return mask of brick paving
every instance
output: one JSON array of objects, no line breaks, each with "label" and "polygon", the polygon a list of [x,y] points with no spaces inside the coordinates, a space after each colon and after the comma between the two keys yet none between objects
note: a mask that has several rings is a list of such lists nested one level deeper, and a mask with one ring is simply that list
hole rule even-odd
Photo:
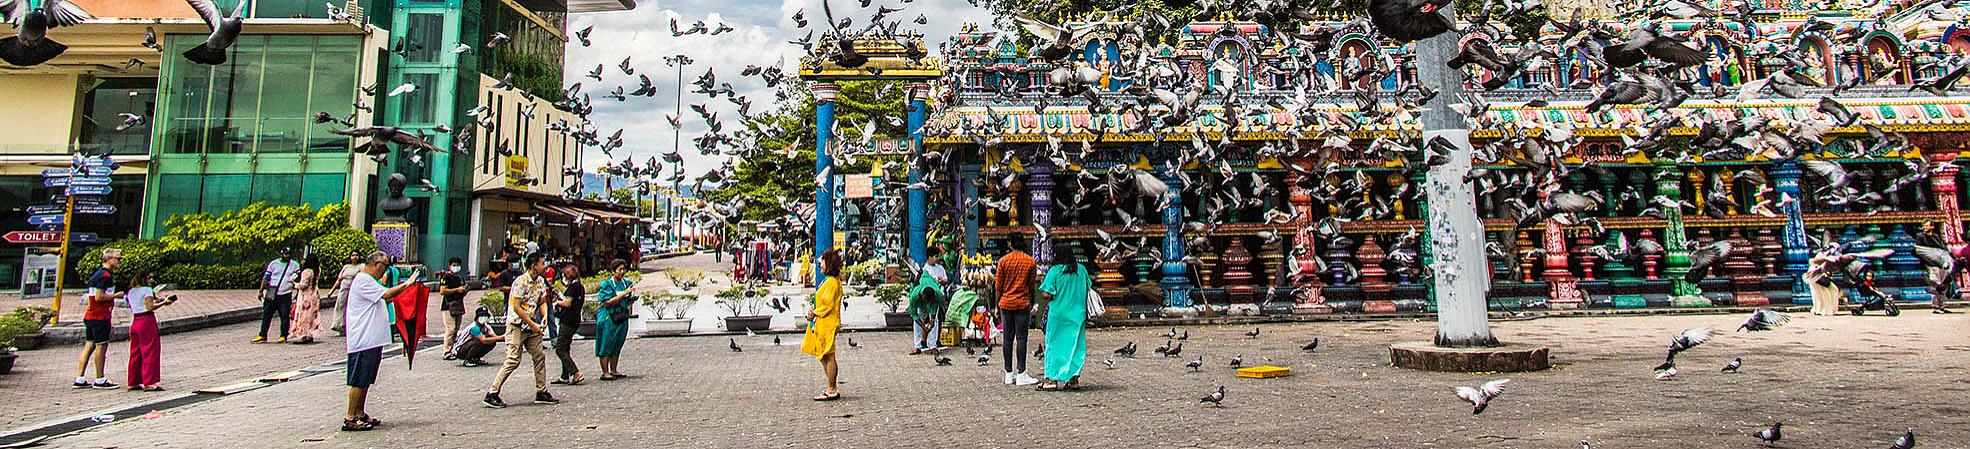
[{"label": "brick paving", "polygon": [[[552,389],[565,403],[553,406],[525,404],[524,388],[506,393],[512,408],[491,411],[476,403],[497,368],[428,363],[407,371],[401,358],[386,361],[369,409],[387,423],[375,433],[336,432],[344,392],[339,375],[322,375],[169,411],[159,420],[128,419],[52,441],[55,447],[539,447],[544,441],[558,447],[839,447],[843,441],[857,447],[1575,447],[1585,438],[1597,448],[1757,447],[1748,433],[1779,419],[1787,423],[1784,448],[1885,447],[1906,428],[1916,427],[1923,447],[1970,446],[1969,343],[1962,332],[1970,317],[1916,312],[1897,318],[1796,316],[1791,325],[1769,333],[1731,333],[1743,315],[1596,317],[1497,322],[1501,339],[1552,346],[1557,367],[1547,372],[1507,374],[1414,372],[1388,366],[1387,344],[1430,338],[1434,324],[1426,321],[1264,324],[1259,338],[1245,338],[1250,326],[1192,326],[1182,359],[1162,359],[1150,352],[1167,328],[1102,329],[1091,332],[1087,391],[1045,394],[1000,386],[997,364],[980,368],[959,351],[956,366],[936,367],[926,357],[905,355],[907,333],[854,333],[861,349],[842,348],[844,402],[815,403],[806,399],[820,391],[821,378],[814,360],[797,353],[797,335],[784,335],[787,346],[773,347],[770,336],[737,337],[747,352],[730,353],[724,336],[631,340],[624,351],[623,370],[640,377]],[[1651,381],[1649,368],[1660,360],[1669,335],[1696,325],[1720,330],[1716,339],[1679,357],[1685,370],[1680,381]],[[1514,380],[1486,413],[1474,417],[1451,389],[1504,376]],[[1237,354],[1294,368],[1293,377],[1259,380],[1235,378],[1225,360]],[[1101,360],[1127,340],[1142,346],[1141,358],[1118,360],[1117,369],[1102,369]],[[1223,409],[1198,405],[1197,399],[1218,384],[1230,389]],[[1745,357],[1744,374],[1722,375],[1716,369],[1734,357]],[[1205,355],[1206,369],[1194,374],[1182,365],[1195,355]],[[1297,349],[1313,336],[1323,339],[1319,354],[1305,354]],[[19,404],[30,395],[0,387],[0,399]],[[284,351],[291,348],[241,346],[252,351]]]},{"label": "brick paving", "polygon": [[[157,312],[161,322],[190,317],[209,315],[243,309],[257,309],[260,305],[257,290],[196,290],[179,292],[180,301]],[[86,293],[79,289],[64,293],[59,322],[66,324],[78,324],[86,307]],[[0,315],[24,306],[52,306],[52,298],[23,299],[18,294],[0,294]],[[129,318],[126,308],[117,316],[117,325],[127,326]]]}]

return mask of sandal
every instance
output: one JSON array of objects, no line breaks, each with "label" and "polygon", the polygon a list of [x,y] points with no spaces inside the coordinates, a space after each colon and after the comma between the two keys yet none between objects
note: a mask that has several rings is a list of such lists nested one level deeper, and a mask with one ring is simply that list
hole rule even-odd
[{"label": "sandal", "polygon": [[605,375],[599,377],[599,380],[604,381],[613,381],[619,379],[619,377],[617,377],[605,374]]},{"label": "sandal", "polygon": [[841,396],[838,392],[834,393],[826,394],[813,398],[814,401],[821,402],[840,400]]},{"label": "sandal", "polygon": [[1050,392],[1054,392],[1061,391],[1062,387],[1058,384],[1043,384],[1036,387],[1036,391]]},{"label": "sandal", "polygon": [[374,430],[376,425],[368,421],[360,420],[356,420],[344,419],[340,430],[352,432]]},{"label": "sandal", "polygon": [[377,419],[369,415],[365,414],[360,417],[361,421],[362,420],[373,426],[378,426],[384,423],[379,419]]},{"label": "sandal", "polygon": [[583,376],[578,374],[565,383],[570,386],[578,385],[586,381],[586,378]]}]

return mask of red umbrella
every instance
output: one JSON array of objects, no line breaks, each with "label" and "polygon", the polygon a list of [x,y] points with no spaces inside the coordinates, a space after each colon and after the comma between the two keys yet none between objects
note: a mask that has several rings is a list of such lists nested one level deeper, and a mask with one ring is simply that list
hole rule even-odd
[{"label": "red umbrella", "polygon": [[430,292],[429,288],[424,283],[415,283],[402,291],[391,299],[397,319],[395,324],[403,341],[407,366],[414,365],[414,358],[418,345],[425,332],[425,314]]}]

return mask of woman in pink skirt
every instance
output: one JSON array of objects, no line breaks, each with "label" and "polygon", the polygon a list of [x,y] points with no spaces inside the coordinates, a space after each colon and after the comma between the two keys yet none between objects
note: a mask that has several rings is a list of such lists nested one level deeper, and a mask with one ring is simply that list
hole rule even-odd
[{"label": "woman in pink skirt", "polygon": [[126,300],[133,314],[133,320],[129,328],[130,359],[128,366],[127,388],[131,390],[152,391],[161,391],[161,349],[158,322],[154,314],[157,310],[176,301],[176,296],[161,298],[154,294],[155,279],[148,273],[140,272],[132,280]]},{"label": "woman in pink skirt", "polygon": [[314,335],[321,330],[318,320],[321,302],[321,295],[316,283],[319,272],[319,261],[316,255],[310,254],[303,259],[302,268],[294,285],[294,299],[292,315],[294,319],[289,333],[296,338],[295,342],[299,344],[315,343]]}]

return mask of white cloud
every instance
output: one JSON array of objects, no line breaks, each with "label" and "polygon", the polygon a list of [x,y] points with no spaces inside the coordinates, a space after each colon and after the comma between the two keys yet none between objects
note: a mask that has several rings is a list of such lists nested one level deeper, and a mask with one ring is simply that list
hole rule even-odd
[{"label": "white cloud", "polygon": [[[591,48],[570,42],[567,52],[567,83],[584,82],[584,91],[601,95],[620,85],[634,91],[638,78],[624,75],[615,65],[628,55],[637,74],[648,75],[659,91],[656,97],[632,97],[624,103],[595,96],[595,111],[590,117],[604,136],[624,128],[624,147],[614,151],[614,159],[632,158],[641,161],[671,150],[673,132],[664,115],[679,113],[684,125],[678,139],[688,175],[694,177],[721,164],[725,158],[701,156],[692,148],[691,140],[707,132],[709,126],[688,107],[700,103],[717,112],[727,132],[741,128],[736,105],[722,97],[713,99],[687,92],[696,89],[688,84],[712,68],[719,83],[731,83],[739,94],[752,100],[754,114],[774,110],[774,91],[756,77],[742,79],[738,73],[748,64],[763,66],[781,65],[791,76],[804,50],[788,42],[826,25],[819,0],[673,0],[662,6],[649,1],[628,12],[573,15],[570,19],[570,30],[594,25]],[[836,18],[853,16],[862,25],[878,5],[908,8],[890,16],[926,33],[926,42],[933,47],[958,31],[963,23],[972,22],[989,28],[992,15],[961,0],[877,0],[867,9],[860,8],[858,0],[833,0]],[[703,19],[713,29],[722,21],[735,29],[717,36],[697,35],[673,37],[669,30],[669,19],[676,18],[681,29]],[[662,64],[663,56],[686,54],[696,62],[685,69],[683,110],[675,109],[679,69]],[[583,164],[590,169],[607,162],[599,150],[589,149]],[[796,28],[790,15],[805,8],[809,28]],[[599,63],[606,67],[600,84],[584,76]],[[919,14],[927,15],[931,23],[922,27],[909,22]]]}]

